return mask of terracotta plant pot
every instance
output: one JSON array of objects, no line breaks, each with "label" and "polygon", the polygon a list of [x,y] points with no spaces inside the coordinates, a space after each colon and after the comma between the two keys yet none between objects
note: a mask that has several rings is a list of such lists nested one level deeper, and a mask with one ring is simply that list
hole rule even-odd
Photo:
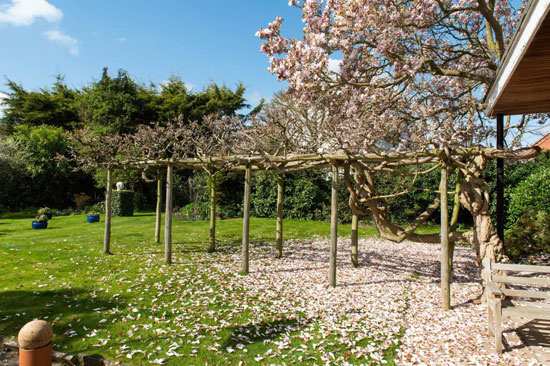
[{"label": "terracotta plant pot", "polygon": [[51,343],[41,348],[31,350],[19,349],[19,366],[52,366],[52,347]]}]

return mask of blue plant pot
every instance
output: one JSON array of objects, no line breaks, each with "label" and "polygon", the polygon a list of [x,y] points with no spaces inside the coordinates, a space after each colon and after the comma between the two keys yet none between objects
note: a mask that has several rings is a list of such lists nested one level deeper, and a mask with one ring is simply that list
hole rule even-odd
[{"label": "blue plant pot", "polygon": [[87,216],[87,221],[88,223],[92,223],[99,222],[100,220],[100,215],[96,215],[92,216]]},{"label": "blue plant pot", "polygon": [[41,222],[33,221],[32,224],[32,228],[35,229],[46,229],[48,225],[47,221]]}]

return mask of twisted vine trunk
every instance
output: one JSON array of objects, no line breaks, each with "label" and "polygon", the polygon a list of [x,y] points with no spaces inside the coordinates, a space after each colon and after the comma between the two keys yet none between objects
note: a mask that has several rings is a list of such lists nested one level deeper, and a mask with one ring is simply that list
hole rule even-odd
[{"label": "twisted vine trunk", "polygon": [[[473,229],[471,233],[469,242],[471,243],[476,253],[478,266],[480,270],[484,292],[486,283],[484,276],[484,259],[489,258],[491,262],[501,262],[507,260],[504,251],[504,246],[492,221],[489,208],[489,195],[487,183],[482,177],[482,173],[485,167],[486,161],[483,156],[477,156],[462,170],[465,176],[460,192],[460,199],[461,203],[471,214],[473,218]],[[482,296],[482,300],[485,301],[485,296]]]}]

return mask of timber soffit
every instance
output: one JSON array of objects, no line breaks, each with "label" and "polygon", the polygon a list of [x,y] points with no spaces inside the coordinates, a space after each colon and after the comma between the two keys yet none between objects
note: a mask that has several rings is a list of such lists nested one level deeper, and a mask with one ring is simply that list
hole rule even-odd
[{"label": "timber soffit", "polygon": [[485,114],[490,117],[494,117],[495,113],[494,109],[499,99],[527,50],[548,13],[550,8],[550,0],[531,0],[525,10],[519,25],[508,46],[505,51],[503,59],[497,71],[497,75],[485,98],[487,105]]}]

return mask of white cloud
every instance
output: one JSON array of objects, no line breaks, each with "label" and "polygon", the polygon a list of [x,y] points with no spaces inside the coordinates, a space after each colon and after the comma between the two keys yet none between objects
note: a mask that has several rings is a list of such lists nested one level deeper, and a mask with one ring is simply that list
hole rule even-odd
[{"label": "white cloud", "polygon": [[6,23],[17,26],[26,26],[30,25],[38,18],[43,18],[49,22],[56,22],[60,20],[63,15],[62,11],[45,0],[11,0],[11,3],[4,3],[0,4],[0,23]]},{"label": "white cloud", "polygon": [[335,59],[329,58],[328,67],[330,72],[337,73],[341,72],[340,71],[340,65],[342,61],[342,60]]},{"label": "white cloud", "polygon": [[6,107],[2,104],[3,100],[3,99],[8,98],[8,95],[5,94],[0,92],[0,116],[1,118],[4,114],[3,111]]},{"label": "white cloud", "polygon": [[78,55],[79,53],[78,41],[70,36],[58,30],[51,30],[44,33],[44,36],[53,42],[63,46],[67,47],[72,55]]},{"label": "white cloud", "polygon": [[123,37],[119,37],[118,39],[117,37],[117,42],[121,43],[125,43],[127,40],[127,38]]}]

